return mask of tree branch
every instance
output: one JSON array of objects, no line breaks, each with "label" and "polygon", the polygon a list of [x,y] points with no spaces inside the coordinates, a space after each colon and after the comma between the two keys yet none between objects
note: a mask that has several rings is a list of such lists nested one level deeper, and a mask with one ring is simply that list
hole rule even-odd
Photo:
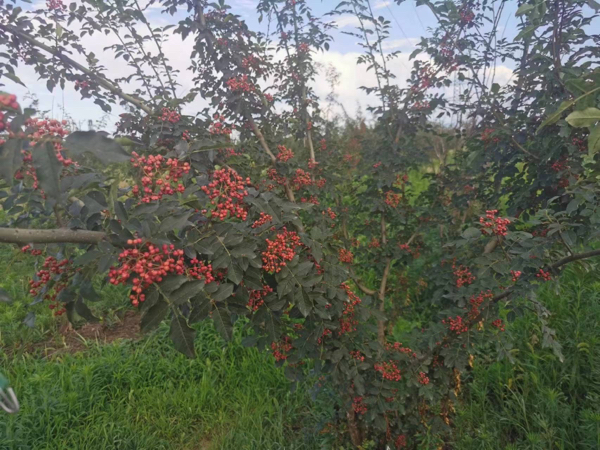
[{"label": "tree branch", "polygon": [[51,229],[30,229],[8,228],[0,228],[0,243],[27,244],[33,244],[37,243],[41,244],[60,243],[91,244],[97,244],[108,236],[104,232],[83,230],[72,230],[67,228]]},{"label": "tree branch", "polygon": [[143,101],[123,92],[121,89],[102,76],[85,67],[59,51],[48,46],[16,28],[11,25],[6,25],[0,24],[0,30],[10,33],[28,42],[32,45],[45,51],[60,59],[64,63],[72,68],[84,73],[98,82],[98,84],[123,100],[137,107],[150,115],[154,112],[152,109],[146,105]]}]

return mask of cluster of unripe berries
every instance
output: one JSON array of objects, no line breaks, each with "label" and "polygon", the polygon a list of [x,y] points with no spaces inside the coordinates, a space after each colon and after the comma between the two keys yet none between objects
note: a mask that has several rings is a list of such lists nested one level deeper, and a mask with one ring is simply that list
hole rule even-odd
[{"label": "cluster of unripe berries", "polygon": [[463,286],[472,284],[475,281],[476,277],[472,275],[469,268],[461,265],[457,267],[454,263],[452,267],[454,270],[453,274],[456,278],[456,287],[459,288],[463,287]]},{"label": "cluster of unripe berries", "polygon": [[176,192],[182,192],[186,189],[179,181],[184,174],[188,174],[191,168],[189,162],[183,162],[173,158],[166,158],[161,155],[140,156],[136,152],[132,152],[131,162],[133,167],[141,169],[142,174],[141,179],[141,188],[137,185],[132,188],[133,195],[141,197],[140,201],[143,203],[148,203],[159,200],[165,195],[172,195]]},{"label": "cluster of unripe berries", "polygon": [[258,219],[253,223],[251,227],[253,228],[257,228],[262,226],[268,223],[272,222],[273,218],[272,216],[264,212],[261,212],[260,215],[259,219]]},{"label": "cluster of unripe berries", "polygon": [[267,249],[262,253],[263,269],[268,272],[275,273],[279,272],[288,264],[286,263],[293,259],[296,253],[296,248],[301,245],[301,240],[297,233],[293,231],[289,231],[284,227],[281,232],[276,235],[274,240],[266,239]]},{"label": "cluster of unripe berries", "polygon": [[401,372],[394,361],[390,360],[388,361],[379,363],[374,365],[374,369],[381,374],[384,379],[391,381],[401,381]]},{"label": "cluster of unripe berries", "polygon": [[499,210],[487,210],[485,218],[484,217],[480,217],[479,221],[482,226],[481,231],[483,235],[493,234],[497,236],[507,236],[508,226],[511,222],[508,218],[495,217]]},{"label": "cluster of unripe berries", "polygon": [[276,157],[278,161],[282,162],[286,162],[290,159],[294,157],[294,152],[290,149],[289,149],[282,145],[278,145],[277,147],[278,149],[278,153]]},{"label": "cluster of unripe berries", "polygon": [[352,252],[343,248],[339,248],[339,261],[343,263],[351,264],[353,261],[354,256]]},{"label": "cluster of unripe berries", "polygon": [[243,200],[248,194],[247,188],[251,183],[249,178],[244,179],[233,169],[226,167],[226,168],[215,170],[212,174],[212,181],[201,189],[209,198],[211,206],[211,217],[223,221],[229,217],[234,217],[245,221],[247,217],[247,208]]},{"label": "cluster of unripe berries", "polygon": [[143,292],[155,283],[159,283],[167,276],[171,274],[184,275],[210,283],[215,280],[212,270],[212,266],[196,259],[192,259],[186,264],[183,250],[176,250],[173,244],[169,245],[165,244],[161,248],[155,245],[143,243],[142,239],[137,238],[128,240],[127,244],[135,247],[130,249],[126,249],[118,255],[119,266],[111,268],[109,272],[109,282],[114,285],[125,284],[130,280],[133,285],[130,297],[133,306],[137,306],[147,298]]},{"label": "cluster of unripe berries", "polygon": [[180,118],[181,118],[179,114],[175,111],[165,107],[163,108],[162,109],[162,114],[160,118],[161,121],[166,122],[175,123],[179,122]]},{"label": "cluster of unripe berries", "polygon": [[264,303],[264,299],[268,294],[273,292],[273,289],[268,285],[263,285],[263,290],[249,290],[249,300],[247,305],[249,309],[253,311],[257,311]]}]

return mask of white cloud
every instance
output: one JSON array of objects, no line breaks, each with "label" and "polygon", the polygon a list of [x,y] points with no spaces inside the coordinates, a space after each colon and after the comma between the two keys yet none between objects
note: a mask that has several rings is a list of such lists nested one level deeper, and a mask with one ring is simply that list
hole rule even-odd
[{"label": "white cloud", "polygon": [[231,3],[233,7],[242,7],[240,8],[255,10],[258,3],[254,0],[232,0]]},{"label": "white cloud", "polygon": [[337,18],[334,22],[340,30],[341,29],[347,27],[360,27],[360,21],[356,16],[352,16],[348,15],[350,16],[344,16]]},{"label": "white cloud", "polygon": [[392,3],[389,1],[378,1],[374,6],[375,9],[381,9],[389,6]]},{"label": "white cloud", "polygon": [[398,39],[387,41],[382,42],[382,48],[385,50],[399,49],[403,48],[406,49],[410,49],[415,48],[420,41],[420,39],[416,38],[410,38],[406,39]]}]

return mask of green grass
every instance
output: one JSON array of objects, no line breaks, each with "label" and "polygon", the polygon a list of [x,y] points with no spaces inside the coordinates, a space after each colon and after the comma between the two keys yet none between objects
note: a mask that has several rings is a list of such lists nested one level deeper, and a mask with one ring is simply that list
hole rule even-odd
[{"label": "green grass", "polygon": [[561,278],[561,287],[556,291],[549,286],[541,290],[538,297],[552,313],[549,325],[556,330],[558,339],[563,346],[564,362],[560,362],[550,350],[541,348],[541,333],[534,317],[525,315],[510,325],[507,331],[513,334],[515,363],[503,361],[486,364],[479,360],[471,374],[472,382],[468,388],[455,425],[455,449],[470,449],[600,449],[600,335],[598,326],[600,322],[600,285],[597,271],[589,273],[572,269]]}]

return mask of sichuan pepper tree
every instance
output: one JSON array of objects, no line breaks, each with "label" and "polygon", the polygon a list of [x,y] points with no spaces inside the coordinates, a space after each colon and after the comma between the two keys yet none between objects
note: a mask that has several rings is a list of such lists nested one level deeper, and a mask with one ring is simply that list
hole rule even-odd
[{"label": "sichuan pepper tree", "polygon": [[[335,393],[336,442],[361,445],[370,439],[377,448],[437,446],[448,432],[456,396],[460,393],[461,372],[493,344],[508,356],[504,320],[525,308],[536,309],[541,319],[545,344],[561,351],[546,323],[548,313],[531,293],[538,284],[555,281],[564,265],[600,254],[589,247],[596,224],[596,174],[598,78],[592,37],[575,30],[589,29],[594,17],[581,1],[518,4],[521,31],[512,43],[494,39],[503,9],[471,2],[428,2],[441,24],[418,48],[428,57],[416,60],[407,87],[396,86],[382,47],[390,29],[384,18],[375,18],[367,1],[343,2],[339,9],[359,16],[366,62],[376,67],[377,87],[364,87],[382,103],[373,109],[375,124],[337,130],[319,116],[318,101],[310,87],[316,73],[311,55],[328,45],[327,27],[302,1],[260,1],[259,11],[270,19],[280,39],[255,33],[224,4],[169,0],[159,2],[167,14],[180,16],[173,32],[194,42],[190,60],[194,86],[185,97],[177,97],[178,75],[172,70],[163,43],[170,30],[151,25],[138,1],[67,4],[52,0],[43,9],[22,11],[10,2],[0,4],[1,75],[18,83],[18,63],[32,66],[50,89],[70,84],[107,111],[116,103],[126,107],[114,137],[102,132],[70,130],[70,124],[39,118],[10,94],[1,94],[3,208],[10,222],[0,229],[0,241],[17,244],[44,263],[30,286],[36,302],[46,301],[58,313],[95,320],[86,303],[97,298],[92,281],[98,276],[130,290],[128,301],[142,312],[142,330],[149,331],[168,319],[175,348],[194,356],[194,322],[211,319],[224,338],[231,338],[233,324],[242,317],[249,333],[244,343],[268,350],[293,381],[309,375]],[[441,168],[424,192],[417,192],[408,175],[417,160],[420,133],[433,131],[432,119],[440,113],[469,118],[455,142],[454,163]],[[406,270],[418,259],[426,260],[419,302],[411,307],[429,319],[402,343],[393,341],[385,330],[386,310],[397,308],[390,294],[397,291]],[[80,42],[81,35],[113,35],[119,42],[109,48],[129,65],[130,76],[114,78]],[[492,66],[498,56],[517,60],[517,82],[503,86],[487,82],[481,72]],[[450,101],[441,94],[455,72],[470,87],[464,97]],[[200,95],[210,107],[193,117],[182,109]],[[280,88],[267,85],[273,77]],[[284,57],[274,63],[276,50]]]}]

